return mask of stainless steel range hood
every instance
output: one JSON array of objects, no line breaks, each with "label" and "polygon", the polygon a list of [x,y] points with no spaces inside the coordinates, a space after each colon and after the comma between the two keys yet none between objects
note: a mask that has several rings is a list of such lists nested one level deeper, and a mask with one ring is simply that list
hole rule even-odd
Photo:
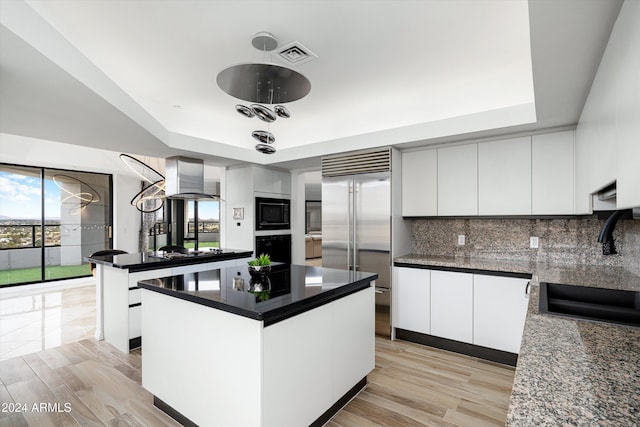
[{"label": "stainless steel range hood", "polygon": [[206,200],[220,200],[220,183],[216,182],[214,194],[206,194],[204,188],[204,160],[177,156],[166,158],[165,171],[165,183],[166,181],[165,193],[167,198],[197,200],[201,199]]}]

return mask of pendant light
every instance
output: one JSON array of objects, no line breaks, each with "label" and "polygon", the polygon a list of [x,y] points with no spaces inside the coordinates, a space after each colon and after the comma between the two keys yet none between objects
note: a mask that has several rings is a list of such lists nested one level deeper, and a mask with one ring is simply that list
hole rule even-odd
[{"label": "pendant light", "polygon": [[[277,118],[290,118],[291,114],[282,104],[298,100],[304,97],[310,92],[311,86],[309,80],[301,74],[291,69],[270,63],[247,63],[229,67],[221,71],[217,77],[217,84],[225,92],[234,97],[252,103],[248,106],[239,103],[235,107],[236,111],[244,117],[249,118],[256,117],[269,125],[275,122]],[[255,130],[251,136],[259,142],[255,147],[257,151],[267,154],[272,154],[276,152],[274,135],[268,130]],[[273,35],[267,32],[259,32],[252,38],[252,45],[265,54],[276,49],[279,44]],[[266,105],[274,105],[271,109]]]}]

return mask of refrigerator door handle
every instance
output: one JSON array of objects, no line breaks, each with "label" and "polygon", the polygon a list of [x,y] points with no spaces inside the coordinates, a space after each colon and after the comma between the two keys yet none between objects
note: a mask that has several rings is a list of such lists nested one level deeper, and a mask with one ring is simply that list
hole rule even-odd
[{"label": "refrigerator door handle", "polygon": [[358,254],[357,241],[358,243],[357,234],[357,223],[358,215],[360,214],[357,210],[359,199],[359,188],[360,182],[354,182],[353,206],[354,213],[353,218],[353,230],[351,238],[353,243],[353,271],[359,271],[358,258]]},{"label": "refrigerator door handle", "polygon": [[351,234],[352,232],[351,227],[351,223],[353,215],[353,183],[349,183],[348,188],[348,207],[347,230],[347,269],[350,270],[352,269],[352,260],[351,241],[352,243]]}]

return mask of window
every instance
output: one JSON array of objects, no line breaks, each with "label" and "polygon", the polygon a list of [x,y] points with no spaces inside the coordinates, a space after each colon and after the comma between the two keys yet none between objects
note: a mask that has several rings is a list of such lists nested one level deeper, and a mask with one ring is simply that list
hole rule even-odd
[{"label": "window", "polygon": [[29,283],[90,275],[88,264],[83,258],[94,252],[111,247],[111,227],[112,221],[111,200],[112,182],[111,175],[23,166],[0,164],[0,286]]},{"label": "window", "polygon": [[210,247],[219,247],[220,241],[219,201],[202,201],[189,201],[186,205],[187,214],[186,215],[187,223],[185,229],[184,246],[188,248],[200,249]]},{"label": "window", "polygon": [[167,244],[174,244],[197,250],[210,247],[219,247],[220,239],[219,202],[203,200],[166,200],[162,208],[155,212],[143,215],[143,225],[147,229],[148,245],[148,250],[153,251]]}]

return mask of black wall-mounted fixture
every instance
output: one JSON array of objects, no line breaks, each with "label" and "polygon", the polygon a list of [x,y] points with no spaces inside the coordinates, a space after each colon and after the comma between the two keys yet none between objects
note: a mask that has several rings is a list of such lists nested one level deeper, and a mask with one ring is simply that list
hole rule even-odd
[{"label": "black wall-mounted fixture", "polygon": [[600,233],[597,241],[603,244],[603,255],[608,255],[617,254],[614,243],[613,234],[615,226],[619,219],[627,215],[629,218],[632,211],[631,209],[627,209],[623,210],[618,210],[613,213],[606,221]]}]

